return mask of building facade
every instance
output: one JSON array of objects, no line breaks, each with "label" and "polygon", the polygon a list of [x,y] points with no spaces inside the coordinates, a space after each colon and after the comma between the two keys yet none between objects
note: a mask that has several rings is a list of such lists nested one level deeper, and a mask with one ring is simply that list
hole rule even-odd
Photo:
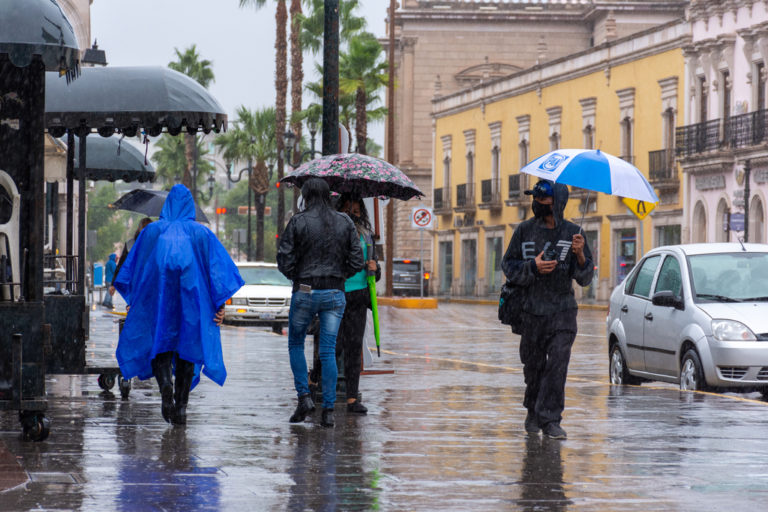
[{"label": "building facade", "polygon": [[[440,174],[440,167],[433,168],[433,147],[440,147],[440,139],[433,140],[432,100],[436,97],[448,97],[465,88],[480,87],[500,77],[508,76],[559,58],[683,17],[688,1],[650,0],[567,0],[548,2],[536,0],[503,1],[455,0],[402,0],[395,16],[396,41],[394,51],[397,87],[395,93],[395,164],[405,171],[426,194],[431,190],[433,171]],[[415,258],[419,247],[419,232],[411,227],[410,212],[417,203],[413,200],[407,203],[396,202],[395,257]],[[425,269],[438,268],[428,257]],[[422,202],[430,206],[433,197],[430,193]]]},{"label": "building facade", "polygon": [[766,101],[766,64],[768,60],[768,10],[765,2],[748,0],[692,0],[689,11],[692,39],[684,48],[685,62],[685,125],[677,130],[677,156],[685,175],[685,242],[715,242],[745,240],[765,243],[767,239],[765,216],[768,181],[768,139]]},{"label": "building facade", "polygon": [[682,124],[683,75],[684,71],[683,46],[690,43],[689,25],[684,21],[675,21],[522,71],[512,75],[433,99],[434,151],[433,200],[439,227],[434,231],[435,281],[438,293],[470,296],[497,294],[503,279],[499,264],[516,225],[530,216],[530,197],[521,193],[535,181],[518,170],[528,162],[549,151],[564,148],[596,148],[631,161],[647,176],[660,196],[660,204],[642,221],[617,197],[572,188],[565,217],[582,224],[597,266],[595,282],[583,292],[590,298],[605,300],[614,286],[622,280],[646,250],[658,245],[680,242],[683,219],[681,175],[674,161],[675,129]]}]

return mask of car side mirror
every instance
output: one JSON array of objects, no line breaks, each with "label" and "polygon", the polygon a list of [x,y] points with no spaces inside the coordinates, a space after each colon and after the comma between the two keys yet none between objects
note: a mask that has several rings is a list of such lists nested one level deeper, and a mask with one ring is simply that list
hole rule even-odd
[{"label": "car side mirror", "polygon": [[671,291],[661,291],[653,294],[652,301],[653,305],[665,307],[673,307],[680,310],[684,309],[684,304],[682,298],[676,295]]}]

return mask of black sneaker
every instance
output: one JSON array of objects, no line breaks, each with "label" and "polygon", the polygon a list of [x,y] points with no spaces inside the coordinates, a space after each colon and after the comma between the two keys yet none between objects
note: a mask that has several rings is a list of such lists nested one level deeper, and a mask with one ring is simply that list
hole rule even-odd
[{"label": "black sneaker", "polygon": [[309,394],[303,394],[298,399],[298,405],[295,411],[291,417],[290,416],[289,422],[294,423],[298,423],[304,421],[307,415],[315,410],[315,406]]},{"label": "black sneaker", "polygon": [[560,426],[558,422],[551,422],[544,425],[543,430],[544,435],[552,439],[566,439],[567,437],[566,431]]},{"label": "black sneaker", "polygon": [[527,414],[525,421],[525,429],[527,433],[532,434],[538,434],[541,429],[539,425],[537,416],[533,412],[529,411]]},{"label": "black sneaker", "polygon": [[367,413],[367,408],[358,401],[356,399],[355,401],[347,404],[347,412],[352,413],[366,415]]},{"label": "black sneaker", "polygon": [[324,427],[333,427],[335,423],[334,424],[334,420],[333,413],[334,409],[329,409],[323,408],[322,412],[321,421],[321,425]]}]

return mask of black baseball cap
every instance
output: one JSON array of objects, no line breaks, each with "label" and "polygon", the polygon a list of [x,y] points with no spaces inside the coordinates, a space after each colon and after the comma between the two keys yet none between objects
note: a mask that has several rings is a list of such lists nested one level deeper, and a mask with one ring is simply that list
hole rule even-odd
[{"label": "black baseball cap", "polygon": [[551,181],[541,179],[543,180],[538,181],[532,189],[524,191],[524,195],[532,195],[536,198],[547,197],[553,197],[553,189]]}]

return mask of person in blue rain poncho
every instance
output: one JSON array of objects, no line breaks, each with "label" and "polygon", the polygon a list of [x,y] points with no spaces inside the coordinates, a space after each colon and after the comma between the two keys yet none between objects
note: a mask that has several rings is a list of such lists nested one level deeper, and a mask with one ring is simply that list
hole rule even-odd
[{"label": "person in blue rain poncho", "polygon": [[[123,377],[156,378],[161,391],[163,419],[174,424],[185,424],[189,392],[199,382],[199,371],[221,386],[226,378],[219,328],[223,315],[223,305],[244,283],[234,263],[221,243],[209,229],[195,221],[195,206],[190,190],[179,184],[170,189],[159,219],[143,229],[122,266],[114,285],[130,307],[120,336],[116,354]],[[173,381],[173,366],[175,366],[175,389]]]}]

